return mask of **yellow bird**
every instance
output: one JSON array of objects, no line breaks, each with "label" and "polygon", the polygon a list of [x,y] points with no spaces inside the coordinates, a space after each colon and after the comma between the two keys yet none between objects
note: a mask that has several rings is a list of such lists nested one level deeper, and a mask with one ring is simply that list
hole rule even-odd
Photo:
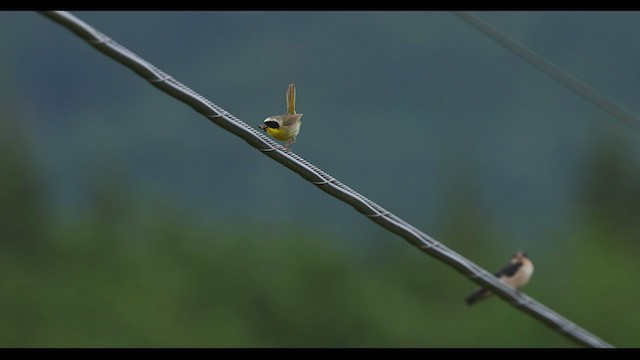
[{"label": "yellow bird", "polygon": [[295,143],[298,134],[300,130],[301,121],[300,120],[303,114],[297,114],[295,110],[296,92],[294,84],[291,82],[286,93],[286,98],[287,112],[282,115],[271,116],[266,118],[260,128],[266,131],[269,135],[278,140],[287,142],[284,145],[285,150],[288,150],[287,146]]}]

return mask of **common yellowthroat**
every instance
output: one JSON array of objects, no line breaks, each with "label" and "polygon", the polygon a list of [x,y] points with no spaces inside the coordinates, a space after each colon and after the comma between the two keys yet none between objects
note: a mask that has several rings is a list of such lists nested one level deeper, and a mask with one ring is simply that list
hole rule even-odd
[{"label": "common yellowthroat", "polygon": [[[525,252],[517,252],[511,259],[509,263],[502,269],[494,274],[504,284],[514,289],[518,289],[528,283],[534,271],[534,267],[531,261]],[[482,288],[472,294],[465,300],[468,305],[472,305],[478,301],[484,299],[493,293],[489,289]]]},{"label": "common yellowthroat", "polygon": [[296,92],[295,86],[292,82],[288,88],[286,94],[286,99],[287,111],[285,114],[272,116],[266,118],[260,128],[266,131],[269,135],[278,140],[287,142],[284,145],[285,150],[289,150],[287,146],[295,143],[298,134],[300,130],[301,121],[300,120],[303,114],[297,114],[295,110]]}]

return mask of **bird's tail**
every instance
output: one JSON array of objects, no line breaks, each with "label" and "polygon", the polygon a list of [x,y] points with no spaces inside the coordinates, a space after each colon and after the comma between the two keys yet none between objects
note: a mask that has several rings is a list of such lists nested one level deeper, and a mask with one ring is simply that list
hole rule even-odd
[{"label": "bird's tail", "polygon": [[296,92],[295,87],[293,83],[291,83],[288,88],[286,95],[287,113],[290,114],[296,114],[295,108],[296,98]]},{"label": "bird's tail", "polygon": [[465,301],[469,306],[472,305],[478,301],[483,299],[491,295],[491,291],[488,290],[483,288],[484,289],[480,289],[473,293],[465,299]]}]

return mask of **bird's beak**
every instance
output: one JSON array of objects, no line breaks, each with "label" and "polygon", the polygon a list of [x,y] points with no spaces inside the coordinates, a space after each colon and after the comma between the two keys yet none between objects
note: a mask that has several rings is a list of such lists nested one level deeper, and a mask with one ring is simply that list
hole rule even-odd
[{"label": "bird's beak", "polygon": [[259,127],[264,130],[266,130],[267,126],[268,125],[263,124],[260,124]]}]

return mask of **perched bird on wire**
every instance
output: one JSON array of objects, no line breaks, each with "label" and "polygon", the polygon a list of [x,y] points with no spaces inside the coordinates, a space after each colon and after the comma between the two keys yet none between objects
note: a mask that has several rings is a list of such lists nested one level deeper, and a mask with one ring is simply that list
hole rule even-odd
[{"label": "perched bird on wire", "polygon": [[[525,252],[517,252],[511,259],[509,263],[502,269],[494,274],[504,284],[517,290],[529,282],[534,270],[534,266]],[[469,296],[465,300],[468,305],[472,305],[478,301],[484,299],[493,293],[490,290],[483,288],[478,290]]]},{"label": "perched bird on wire", "polygon": [[286,99],[287,111],[285,114],[272,116],[266,118],[260,128],[266,131],[269,135],[278,140],[287,142],[284,145],[284,149],[288,151],[288,146],[294,143],[300,130],[301,121],[300,120],[303,114],[297,114],[295,110],[296,94],[296,90],[294,84],[291,82],[286,93]]}]

